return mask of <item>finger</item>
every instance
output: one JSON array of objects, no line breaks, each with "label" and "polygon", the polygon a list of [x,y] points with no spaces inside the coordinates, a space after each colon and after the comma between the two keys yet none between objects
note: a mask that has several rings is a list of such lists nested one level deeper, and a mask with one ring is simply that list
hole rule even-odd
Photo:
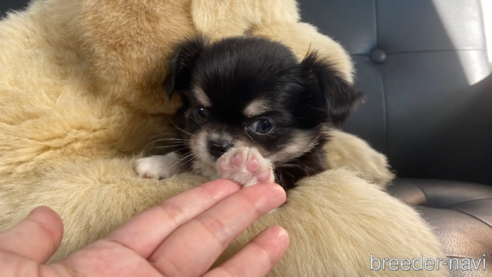
[{"label": "finger", "polygon": [[284,254],[288,247],[290,242],[287,232],[281,226],[273,226],[262,232],[251,241],[239,252],[220,266],[207,273],[204,277],[246,277],[265,276],[281,258]]},{"label": "finger", "polygon": [[40,268],[39,263],[27,258],[19,256],[13,253],[0,251],[0,276],[38,276],[38,272]]},{"label": "finger", "polygon": [[240,189],[239,184],[226,180],[216,180],[204,184],[169,199],[161,204],[146,211],[131,220],[107,237],[106,240],[116,242],[132,250],[144,258],[147,259],[164,240],[170,234],[180,226],[208,209],[227,197]]},{"label": "finger", "polygon": [[[235,237],[245,230],[251,223],[264,214],[285,202],[285,192],[278,184],[261,184],[248,187],[234,194],[199,216],[187,223],[170,235],[151,257],[149,261],[165,276],[198,276],[206,272],[213,263]],[[193,266],[190,266],[190,261],[193,261]]]},{"label": "finger", "polygon": [[55,252],[58,248],[61,242],[63,234],[63,223],[58,214],[49,208],[45,207],[38,207],[31,212],[25,219],[6,231],[0,233],[0,251],[4,251],[33,260],[39,263],[45,263]]}]

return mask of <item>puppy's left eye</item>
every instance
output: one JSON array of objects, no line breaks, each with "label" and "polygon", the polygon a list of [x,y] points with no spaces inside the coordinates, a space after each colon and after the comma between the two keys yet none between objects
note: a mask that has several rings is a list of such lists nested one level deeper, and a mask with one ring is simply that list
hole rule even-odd
[{"label": "puppy's left eye", "polygon": [[267,119],[260,119],[256,121],[248,127],[250,130],[258,134],[264,135],[269,133],[273,128],[273,123]]},{"label": "puppy's left eye", "polygon": [[205,108],[201,107],[197,107],[195,111],[195,113],[198,119],[206,119],[208,115],[207,110]]}]

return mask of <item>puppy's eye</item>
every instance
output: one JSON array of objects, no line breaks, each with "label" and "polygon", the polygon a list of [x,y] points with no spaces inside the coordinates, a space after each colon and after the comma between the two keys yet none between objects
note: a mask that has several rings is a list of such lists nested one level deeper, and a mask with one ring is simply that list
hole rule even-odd
[{"label": "puppy's eye", "polygon": [[248,127],[250,130],[258,134],[265,135],[263,134],[267,134],[273,129],[273,125],[272,122],[267,119],[260,119],[256,121]]},{"label": "puppy's eye", "polygon": [[205,108],[201,107],[197,107],[195,111],[195,113],[197,117],[197,118],[202,119],[206,119],[208,115],[207,110]]}]

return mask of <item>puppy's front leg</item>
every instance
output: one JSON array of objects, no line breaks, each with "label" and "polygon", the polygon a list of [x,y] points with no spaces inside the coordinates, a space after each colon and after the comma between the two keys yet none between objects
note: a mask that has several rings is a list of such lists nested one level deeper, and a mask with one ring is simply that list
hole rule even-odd
[{"label": "puppy's front leg", "polygon": [[222,156],[221,156],[217,162],[217,166],[218,178],[231,180],[243,185],[243,187],[246,187],[260,183],[274,182],[275,179],[273,171],[273,166],[271,162],[261,156],[257,149],[245,147],[239,148],[232,148]]},{"label": "puppy's front leg", "polygon": [[174,151],[165,155],[159,155],[138,159],[135,164],[136,170],[139,176],[145,178],[151,178],[161,179],[168,178],[172,176],[181,172],[181,168],[179,164],[179,157]]}]

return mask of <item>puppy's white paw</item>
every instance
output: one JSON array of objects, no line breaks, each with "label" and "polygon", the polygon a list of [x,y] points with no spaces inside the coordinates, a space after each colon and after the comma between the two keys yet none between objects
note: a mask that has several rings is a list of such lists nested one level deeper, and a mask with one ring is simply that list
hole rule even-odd
[{"label": "puppy's white paw", "polygon": [[169,178],[178,171],[176,169],[178,161],[178,157],[177,154],[173,152],[163,156],[162,155],[143,158],[136,160],[135,166],[137,172],[139,176],[145,178],[154,179]]},{"label": "puppy's white paw", "polygon": [[272,163],[268,160],[262,157],[256,148],[240,147],[242,148],[233,148],[220,157],[217,163],[217,167],[218,177],[222,179],[228,179],[236,182],[246,187],[260,183],[274,182],[275,177],[274,176]]}]

